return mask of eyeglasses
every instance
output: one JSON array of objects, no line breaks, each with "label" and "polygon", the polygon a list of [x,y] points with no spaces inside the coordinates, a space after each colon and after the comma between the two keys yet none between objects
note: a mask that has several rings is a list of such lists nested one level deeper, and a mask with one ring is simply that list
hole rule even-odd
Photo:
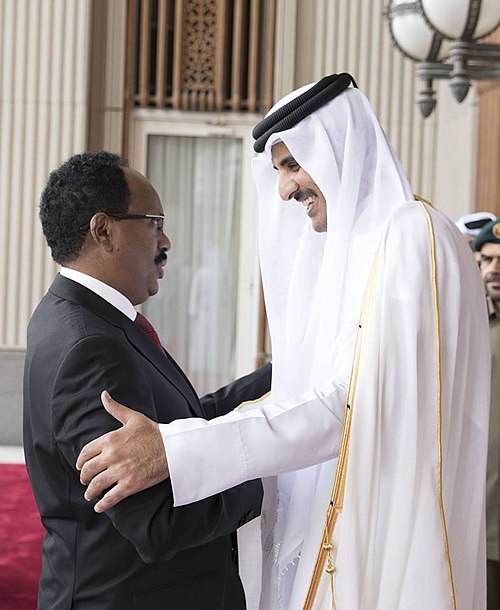
[{"label": "eyeglasses", "polygon": [[164,215],[146,214],[112,213],[106,213],[106,215],[119,220],[134,219],[147,219],[164,220]]},{"label": "eyeglasses", "polygon": [[[160,230],[163,226],[164,219],[164,215],[148,214],[121,213],[106,213],[106,215],[113,218],[117,220],[138,219],[149,219],[153,221]],[[81,230],[88,230],[89,225],[84,225],[78,228]]]}]

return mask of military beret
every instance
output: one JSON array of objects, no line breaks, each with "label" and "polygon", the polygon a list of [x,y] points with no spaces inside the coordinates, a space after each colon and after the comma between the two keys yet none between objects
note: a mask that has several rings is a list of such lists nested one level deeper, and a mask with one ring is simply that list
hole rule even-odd
[{"label": "military beret", "polygon": [[479,233],[474,240],[472,245],[474,250],[479,252],[485,243],[493,243],[500,244],[500,217],[499,217],[485,225]]}]

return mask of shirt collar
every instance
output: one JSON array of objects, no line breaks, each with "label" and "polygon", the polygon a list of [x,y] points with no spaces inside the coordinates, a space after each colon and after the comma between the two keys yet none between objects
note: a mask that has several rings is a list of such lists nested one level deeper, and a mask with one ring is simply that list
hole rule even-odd
[{"label": "shirt collar", "polygon": [[102,298],[116,308],[131,320],[135,321],[137,313],[132,304],[124,295],[112,287],[97,279],[82,272],[70,268],[62,267],[60,270],[60,274],[65,277],[82,285]]},{"label": "shirt collar", "polygon": [[488,312],[490,319],[493,315],[494,316],[500,319],[500,311],[498,307],[495,307],[495,304],[489,295],[486,296],[487,300]]}]

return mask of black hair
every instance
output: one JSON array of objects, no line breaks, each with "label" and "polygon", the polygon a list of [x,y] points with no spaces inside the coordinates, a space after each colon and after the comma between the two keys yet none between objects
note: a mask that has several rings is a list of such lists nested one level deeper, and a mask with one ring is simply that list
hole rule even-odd
[{"label": "black hair", "polygon": [[85,240],[91,218],[98,212],[113,213],[127,213],[131,195],[123,169],[128,166],[127,161],[118,155],[103,151],[87,152],[70,157],[63,165],[51,173],[40,200],[39,214],[43,231],[54,261],[63,264],[73,261],[77,258]]}]

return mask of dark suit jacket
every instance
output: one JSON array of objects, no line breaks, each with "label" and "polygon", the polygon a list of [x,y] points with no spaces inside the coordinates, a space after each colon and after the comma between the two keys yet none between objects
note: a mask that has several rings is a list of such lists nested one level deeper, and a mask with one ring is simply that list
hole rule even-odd
[{"label": "dark suit jacket", "polygon": [[36,310],[29,325],[24,382],[24,436],[26,463],[46,534],[42,551],[43,562],[38,605],[39,610],[122,610],[245,609],[244,596],[235,561],[231,532],[260,513],[262,494],[261,481],[249,482],[195,504],[174,509],[171,485],[167,481],[128,498],[105,514],[98,515],[84,498],[75,463],[80,450],[87,442],[121,425],[102,408],[99,395],[106,388],[117,400],[133,407],[160,423],[187,417],[212,417],[228,411],[242,400],[256,398],[270,387],[269,365],[200,401],[188,380],[170,356],[162,354],[141,329],[115,308],[88,289],[62,276],[58,276]]}]

